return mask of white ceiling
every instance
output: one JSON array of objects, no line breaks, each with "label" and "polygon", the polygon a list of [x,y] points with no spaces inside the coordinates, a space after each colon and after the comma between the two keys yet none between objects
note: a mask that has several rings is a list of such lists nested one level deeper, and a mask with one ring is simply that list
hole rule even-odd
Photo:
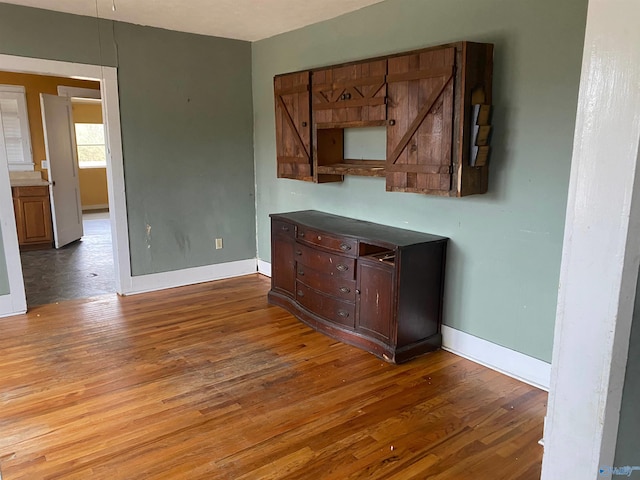
[{"label": "white ceiling", "polygon": [[1,0],[8,3],[95,17],[104,18],[186,32],[252,41],[266,38],[338,16],[377,3],[383,0],[52,0]]}]

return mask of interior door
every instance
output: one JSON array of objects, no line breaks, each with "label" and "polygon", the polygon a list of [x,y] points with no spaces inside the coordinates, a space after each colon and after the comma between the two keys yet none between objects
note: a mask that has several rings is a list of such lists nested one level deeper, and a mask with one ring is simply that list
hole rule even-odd
[{"label": "interior door", "polygon": [[50,194],[55,248],[59,248],[81,238],[83,234],[82,214],[79,181],[77,153],[74,128],[70,98],[45,94],[41,94],[41,104],[46,152],[49,168]]}]

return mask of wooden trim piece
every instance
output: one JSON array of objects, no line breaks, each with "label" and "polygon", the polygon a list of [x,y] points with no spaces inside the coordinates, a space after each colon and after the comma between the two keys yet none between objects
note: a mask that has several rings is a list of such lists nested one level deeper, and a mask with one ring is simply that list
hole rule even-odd
[{"label": "wooden trim piece", "polygon": [[438,174],[450,174],[450,165],[445,165],[445,166],[438,164],[428,165],[430,164],[394,164],[392,165],[387,165],[386,172],[408,172],[415,173]]},{"label": "wooden trim piece", "polygon": [[384,105],[386,102],[385,98],[381,97],[376,97],[370,98],[364,97],[366,98],[350,99],[351,100],[338,101],[331,103],[314,104],[313,107],[314,110],[321,110],[341,108],[359,107],[368,106]]},{"label": "wooden trim piece", "polygon": [[[321,103],[327,103],[331,100],[322,92],[318,91],[319,92],[313,92],[313,98],[318,100]],[[318,108],[318,105],[314,104],[313,103],[313,108],[316,109]]]},{"label": "wooden trim piece", "polygon": [[343,89],[351,87],[363,86],[367,85],[384,84],[385,82],[385,76],[379,76],[366,77],[350,80],[313,85],[312,87],[312,91],[325,91],[330,90]]},{"label": "wooden trim piece", "polygon": [[[358,164],[345,161],[345,163],[340,163],[317,167],[317,173],[322,174],[353,175],[376,177],[385,177],[386,173],[386,168],[384,164],[380,165],[373,165],[369,163]],[[378,163],[383,163],[383,161],[378,161]],[[364,162],[370,162],[365,160]]]},{"label": "wooden trim piece", "polygon": [[381,89],[385,88],[385,87],[387,83],[384,80],[377,85],[377,88],[373,88],[369,91],[367,95],[364,95],[365,98],[373,98]]},{"label": "wooden trim piece", "polygon": [[381,126],[385,126],[388,124],[387,120],[360,120],[356,121],[334,122],[316,123],[315,125],[316,129],[322,129],[347,128],[370,127]]},{"label": "wooden trim piece", "polygon": [[455,193],[453,193],[449,190],[421,189],[417,190],[418,189],[412,187],[408,187],[390,186],[387,183],[386,187],[386,191],[391,192],[416,193],[446,197],[455,196]]},{"label": "wooden trim piece", "polygon": [[278,159],[283,162],[288,163],[304,164],[306,165],[308,163],[307,160],[301,157],[280,156],[278,156]]},{"label": "wooden trim piece", "polygon": [[301,85],[289,87],[287,88],[280,88],[274,89],[274,93],[279,96],[284,95],[300,93],[303,93],[309,91],[309,85],[307,84],[301,84]]},{"label": "wooden trim piece", "polygon": [[392,74],[387,75],[386,79],[388,84],[389,83],[417,80],[432,78],[441,76],[450,75],[452,67],[446,67],[438,70],[434,69],[426,70],[413,71],[404,73]]}]

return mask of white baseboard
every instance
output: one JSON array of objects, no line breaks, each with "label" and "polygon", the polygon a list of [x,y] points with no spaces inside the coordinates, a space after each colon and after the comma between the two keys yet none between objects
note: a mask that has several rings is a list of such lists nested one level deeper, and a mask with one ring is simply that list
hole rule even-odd
[{"label": "white baseboard", "polygon": [[[497,371],[544,390],[549,391],[551,365],[545,362],[496,344],[444,325],[442,329],[443,341],[443,349]],[[264,275],[271,277],[271,263],[258,259],[258,272]]]},{"label": "white baseboard", "polygon": [[23,301],[17,300],[10,294],[6,294],[4,295],[0,295],[0,317],[5,317],[22,314],[26,313],[26,303]]},{"label": "white baseboard", "polygon": [[256,258],[238,261],[179,270],[131,277],[131,284],[123,288],[123,295],[129,295],[136,294],[165,289],[223,279],[257,273],[257,267]]},{"label": "white baseboard", "polygon": [[257,263],[258,267],[258,272],[268,277],[271,277],[271,263],[261,260],[258,259]]},{"label": "white baseboard", "polygon": [[442,325],[443,349],[495,370],[546,391],[549,391],[551,365],[543,361],[455,329]]},{"label": "white baseboard", "polygon": [[108,204],[97,204],[93,205],[84,205],[82,206],[82,210],[83,212],[87,211],[100,210],[108,210],[109,206]]}]

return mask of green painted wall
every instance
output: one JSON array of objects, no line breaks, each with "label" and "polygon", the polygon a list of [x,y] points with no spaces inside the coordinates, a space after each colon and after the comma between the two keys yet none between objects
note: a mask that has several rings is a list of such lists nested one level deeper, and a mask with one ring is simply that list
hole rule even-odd
[{"label": "green painted wall", "polygon": [[[548,362],[551,358],[563,229],[586,14],[587,1],[439,0],[389,0],[356,12],[253,44],[254,139],[257,193],[258,257],[270,261],[269,213],[306,209],[315,209],[405,228],[448,236],[451,240],[448,258],[444,320],[449,326]],[[463,39],[495,43],[494,106],[490,194],[459,199],[385,192],[384,179],[349,177],[341,184],[316,185],[292,180],[276,179],[272,77],[276,74],[409,50]]]},{"label": "green painted wall", "polygon": [[[640,403],[640,274],[637,284],[627,363],[620,416],[620,420],[617,439],[614,466],[622,467],[627,466],[640,466],[640,411],[638,407]],[[640,471],[634,471],[630,477],[640,479]]]},{"label": "green painted wall", "polygon": [[[253,258],[256,253],[250,44],[246,42],[186,34],[116,23],[115,36],[118,47],[119,88],[132,267],[133,275]],[[224,238],[224,249],[215,251],[214,240],[217,236]]]},{"label": "green painted wall", "polygon": [[[133,276],[253,258],[256,250],[252,120],[251,45],[247,42],[189,34],[34,9],[0,3],[0,53],[117,67],[132,270]],[[213,242],[216,237],[224,237],[224,249],[215,251]],[[0,261],[0,290],[7,268]]]}]

